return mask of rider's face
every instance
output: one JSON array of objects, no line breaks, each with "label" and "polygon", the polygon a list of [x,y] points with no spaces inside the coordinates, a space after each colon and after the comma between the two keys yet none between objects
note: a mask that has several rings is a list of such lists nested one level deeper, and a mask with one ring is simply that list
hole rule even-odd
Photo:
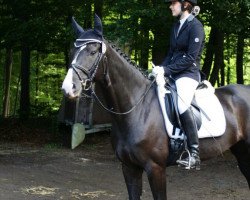
[{"label": "rider's face", "polygon": [[172,13],[172,15],[176,17],[180,15],[181,13],[181,3],[178,1],[172,1],[170,7],[169,8],[171,9]]}]

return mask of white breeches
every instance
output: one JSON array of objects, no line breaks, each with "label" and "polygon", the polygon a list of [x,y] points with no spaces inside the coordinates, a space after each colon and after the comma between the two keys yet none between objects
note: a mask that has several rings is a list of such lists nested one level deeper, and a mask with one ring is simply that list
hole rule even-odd
[{"label": "white breeches", "polygon": [[190,106],[194,96],[195,91],[199,83],[195,80],[191,78],[186,77],[182,77],[182,78],[177,79],[175,83],[176,85],[178,97],[178,106],[179,114],[181,114],[185,112]]}]

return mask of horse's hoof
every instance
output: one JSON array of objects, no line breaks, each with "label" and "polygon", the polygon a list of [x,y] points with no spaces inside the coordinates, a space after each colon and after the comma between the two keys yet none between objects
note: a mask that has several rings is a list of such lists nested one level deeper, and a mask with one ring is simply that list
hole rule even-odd
[{"label": "horse's hoof", "polygon": [[201,168],[200,167],[200,165],[196,166],[195,167],[195,168],[198,172]]}]

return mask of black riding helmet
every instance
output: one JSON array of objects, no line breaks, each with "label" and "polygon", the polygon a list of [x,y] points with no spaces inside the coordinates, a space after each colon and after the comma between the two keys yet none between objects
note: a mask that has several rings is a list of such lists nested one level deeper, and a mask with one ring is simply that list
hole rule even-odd
[{"label": "black riding helmet", "polygon": [[169,3],[174,1],[178,1],[183,2],[185,1],[189,2],[193,5],[197,5],[197,0],[165,0],[166,3]]}]

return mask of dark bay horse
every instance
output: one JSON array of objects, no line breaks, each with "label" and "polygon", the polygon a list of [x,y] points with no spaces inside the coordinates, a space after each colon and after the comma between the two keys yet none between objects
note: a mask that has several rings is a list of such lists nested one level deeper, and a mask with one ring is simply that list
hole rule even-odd
[{"label": "dark bay horse", "polygon": [[[155,200],[167,200],[166,187],[166,162],[169,155],[169,139],[165,130],[163,118],[156,92],[156,87],[143,73],[130,63],[129,59],[111,44],[104,40],[102,34],[102,24],[99,18],[95,15],[95,25],[94,29],[84,31],[73,18],[73,26],[78,37],[75,43],[73,59],[71,66],[63,83],[62,89],[67,97],[74,98],[80,95],[82,89],[87,90],[91,90],[91,86],[93,81],[102,86],[104,95],[110,112],[112,113],[112,145],[117,156],[122,164],[122,168],[130,200],[139,200],[142,193],[142,174],[144,170],[147,174],[151,189]],[[216,89],[216,94],[223,106],[224,112],[226,116],[226,130],[223,136],[213,139],[208,138],[200,140],[200,153],[201,159],[208,159],[230,149],[236,158],[240,169],[250,186],[250,86],[238,85],[230,85]]]}]

